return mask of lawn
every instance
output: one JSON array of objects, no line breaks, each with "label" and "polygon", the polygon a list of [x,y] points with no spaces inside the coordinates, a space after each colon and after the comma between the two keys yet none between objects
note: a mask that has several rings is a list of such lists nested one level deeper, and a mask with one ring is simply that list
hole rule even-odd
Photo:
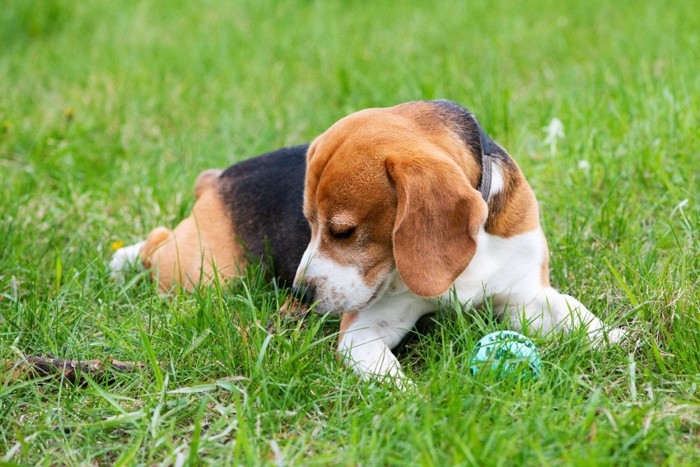
[{"label": "lawn", "polygon": [[[698,2],[506,0],[455,2],[249,1],[5,0],[0,11],[0,360],[0,462],[27,464],[350,464],[377,465],[648,464],[700,464],[700,19]],[[111,281],[107,264],[115,245],[134,243],[156,225],[174,225],[193,206],[193,181],[203,168],[221,167],[278,147],[308,142],[341,117],[361,108],[444,97],[466,105],[518,162],[538,196],[550,248],[553,285],[577,297],[607,322],[625,327],[631,336],[628,344],[592,351],[581,336],[532,336],[544,359],[544,377],[535,381],[488,380],[468,374],[470,348],[484,334],[504,327],[487,314],[466,309],[438,310],[436,330],[414,340],[401,351],[401,362],[417,387],[406,392],[358,379],[333,356],[338,319],[310,316],[303,322],[281,319],[276,311],[286,295],[252,265],[244,279],[192,293],[161,297],[142,272],[122,284]],[[74,384],[58,378],[16,375],[20,355],[50,355],[65,359],[143,361],[138,371]],[[557,117],[564,126],[564,136],[551,145],[544,130]]]}]

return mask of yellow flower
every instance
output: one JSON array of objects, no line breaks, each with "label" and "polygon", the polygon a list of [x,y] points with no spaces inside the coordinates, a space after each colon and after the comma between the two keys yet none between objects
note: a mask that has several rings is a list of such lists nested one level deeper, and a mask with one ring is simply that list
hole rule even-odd
[{"label": "yellow flower", "polygon": [[114,251],[115,251],[123,247],[124,245],[124,241],[122,240],[117,240],[119,241],[114,241],[111,245],[111,250]]}]

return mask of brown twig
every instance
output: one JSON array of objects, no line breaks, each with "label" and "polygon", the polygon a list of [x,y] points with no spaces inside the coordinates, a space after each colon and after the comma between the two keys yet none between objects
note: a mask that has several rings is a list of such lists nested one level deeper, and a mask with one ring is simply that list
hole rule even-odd
[{"label": "brown twig", "polygon": [[11,370],[11,374],[5,376],[5,380],[13,381],[20,380],[30,377],[36,377],[55,376],[68,383],[77,384],[86,384],[85,379],[81,376],[86,375],[97,382],[114,382],[114,372],[132,372],[145,366],[142,362],[123,362],[116,360],[104,362],[100,360],[67,360],[50,357],[28,356],[23,356],[15,360],[6,360],[3,366],[5,371]]},{"label": "brown twig", "polygon": [[[303,321],[309,311],[309,307],[289,295],[279,310],[281,321],[286,322],[296,323],[300,321],[302,322],[301,327],[305,327],[306,323]],[[266,328],[268,333],[276,332],[277,328],[275,318],[271,318],[268,322]]]}]

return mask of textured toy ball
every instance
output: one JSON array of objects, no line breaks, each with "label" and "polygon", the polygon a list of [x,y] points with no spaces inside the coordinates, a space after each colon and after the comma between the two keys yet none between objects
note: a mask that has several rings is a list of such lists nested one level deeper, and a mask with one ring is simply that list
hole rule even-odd
[{"label": "textured toy ball", "polygon": [[482,372],[489,372],[499,378],[508,377],[519,379],[536,379],[540,377],[542,372],[542,364],[539,351],[532,341],[523,335],[512,331],[500,331],[486,335],[475,344],[470,359],[470,374],[475,375]]}]

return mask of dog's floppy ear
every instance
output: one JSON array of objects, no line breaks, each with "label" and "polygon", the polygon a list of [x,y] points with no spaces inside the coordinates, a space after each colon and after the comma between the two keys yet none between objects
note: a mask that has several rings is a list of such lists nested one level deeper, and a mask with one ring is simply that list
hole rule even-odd
[{"label": "dog's floppy ear", "polygon": [[470,186],[466,176],[448,156],[436,157],[430,156],[404,157],[387,157],[386,165],[389,176],[395,184],[398,204],[393,233],[393,251],[398,272],[409,289],[420,296],[431,297],[444,293],[467,267],[475,253],[479,228],[486,219],[487,207],[479,192]]}]

